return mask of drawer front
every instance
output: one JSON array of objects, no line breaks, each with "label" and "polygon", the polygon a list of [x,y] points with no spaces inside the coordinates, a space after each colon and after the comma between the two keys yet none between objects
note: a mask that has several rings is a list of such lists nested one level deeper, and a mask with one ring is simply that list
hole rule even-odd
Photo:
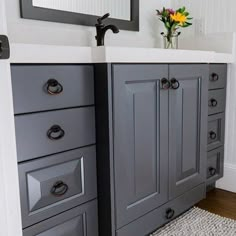
[{"label": "drawer front", "polygon": [[222,177],[223,177],[223,171],[224,155],[224,151],[223,147],[222,147],[209,152],[208,151],[207,166],[207,184],[209,184],[214,183],[214,182]]},{"label": "drawer front", "polygon": [[88,107],[84,108],[81,108],[56,111],[34,114],[16,116],[15,118],[18,161],[20,162],[38,157],[68,150],[96,143],[95,142],[95,114],[94,107]]},{"label": "drawer front", "polygon": [[97,194],[96,183],[96,163],[95,146],[83,148],[36,160],[25,163],[19,164],[19,170],[20,188],[22,213],[23,227],[27,227],[38,222],[83,203],[92,199],[96,198]]},{"label": "drawer front", "polygon": [[225,90],[223,89],[218,89],[220,90],[215,90],[209,91],[208,104],[208,114],[210,115],[223,112],[225,111],[225,95],[226,97]]},{"label": "drawer front", "polygon": [[94,77],[93,66],[87,65],[13,65],[11,68],[14,105],[15,114],[25,113],[70,107],[82,106],[94,104]]},{"label": "drawer front", "polygon": [[98,231],[97,208],[97,201],[92,201],[81,206],[73,209],[62,214],[56,216],[48,220],[42,222],[24,230],[23,232],[23,236],[98,236]]},{"label": "drawer front", "polygon": [[227,65],[225,64],[211,64],[210,67],[209,85],[209,88],[210,90],[215,89],[225,88],[226,87],[227,73]]},{"label": "drawer front", "polygon": [[225,122],[225,114],[223,113],[219,113],[221,114],[218,114],[211,116],[208,117],[208,151],[209,151],[224,145],[224,130]]},{"label": "drawer front", "polygon": [[203,184],[189,191],[177,198],[156,209],[134,221],[128,225],[120,229],[116,232],[116,236],[143,236],[150,235],[154,231],[161,226],[165,224],[187,210],[195,204],[202,200],[205,196],[205,184]]}]

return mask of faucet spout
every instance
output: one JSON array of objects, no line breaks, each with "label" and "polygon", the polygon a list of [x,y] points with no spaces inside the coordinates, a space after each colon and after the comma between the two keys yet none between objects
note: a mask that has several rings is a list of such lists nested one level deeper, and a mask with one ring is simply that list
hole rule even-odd
[{"label": "faucet spout", "polygon": [[105,34],[107,30],[113,30],[111,31],[115,34],[119,33],[119,29],[114,25],[108,25],[104,27],[104,32]]}]

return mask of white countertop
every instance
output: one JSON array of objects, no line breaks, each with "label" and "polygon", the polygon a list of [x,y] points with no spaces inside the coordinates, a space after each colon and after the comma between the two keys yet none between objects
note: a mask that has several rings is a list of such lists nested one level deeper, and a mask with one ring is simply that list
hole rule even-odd
[{"label": "white countertop", "polygon": [[234,63],[234,57],[232,54],[222,53],[217,53],[213,51],[185,50],[170,50],[154,48],[137,48],[115,47],[87,47],[65,46],[44,45],[28,44],[11,44],[11,57],[10,59],[11,63]]}]

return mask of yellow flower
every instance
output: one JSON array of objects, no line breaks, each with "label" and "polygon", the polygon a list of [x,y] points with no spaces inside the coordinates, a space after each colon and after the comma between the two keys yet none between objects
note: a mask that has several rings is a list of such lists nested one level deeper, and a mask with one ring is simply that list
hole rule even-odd
[{"label": "yellow flower", "polygon": [[175,13],[170,15],[170,16],[172,20],[177,22],[181,25],[182,25],[187,21],[187,17],[179,12]]}]

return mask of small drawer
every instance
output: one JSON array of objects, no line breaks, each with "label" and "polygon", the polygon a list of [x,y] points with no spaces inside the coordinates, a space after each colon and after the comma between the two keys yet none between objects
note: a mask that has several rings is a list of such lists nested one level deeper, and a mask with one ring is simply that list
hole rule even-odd
[{"label": "small drawer", "polygon": [[224,113],[220,113],[220,114],[213,115],[208,117],[208,151],[212,150],[224,145],[224,141],[225,115]]},{"label": "small drawer", "polygon": [[224,88],[226,87],[227,73],[227,65],[225,64],[211,64],[210,67],[209,85],[209,90],[216,89]]},{"label": "small drawer", "polygon": [[226,98],[225,90],[223,89],[218,89],[220,90],[215,90],[209,91],[208,104],[208,114],[211,115],[223,112],[225,111],[225,96]]},{"label": "small drawer", "polygon": [[95,114],[94,107],[88,107],[84,108],[80,108],[47,112],[34,114],[15,116],[16,133],[17,153],[19,162],[64,151],[88,145],[95,144]]},{"label": "small drawer", "polygon": [[209,152],[208,151],[207,166],[207,184],[210,184],[223,177],[223,172],[224,154],[224,150],[222,146],[221,148],[215,149]]},{"label": "small drawer", "polygon": [[15,114],[19,114],[32,112],[41,111],[71,107],[90,105],[94,104],[94,77],[93,66],[87,65],[11,65],[14,108]]},{"label": "small drawer", "polygon": [[56,216],[52,218],[39,223],[27,229],[23,230],[23,236],[98,236],[98,230],[97,207],[97,201],[95,200],[81,206]]},{"label": "small drawer", "polygon": [[23,227],[27,227],[76,206],[93,199],[97,197],[96,168],[96,161],[95,146],[83,148],[36,160],[20,164],[18,168],[19,170],[20,190]]}]

